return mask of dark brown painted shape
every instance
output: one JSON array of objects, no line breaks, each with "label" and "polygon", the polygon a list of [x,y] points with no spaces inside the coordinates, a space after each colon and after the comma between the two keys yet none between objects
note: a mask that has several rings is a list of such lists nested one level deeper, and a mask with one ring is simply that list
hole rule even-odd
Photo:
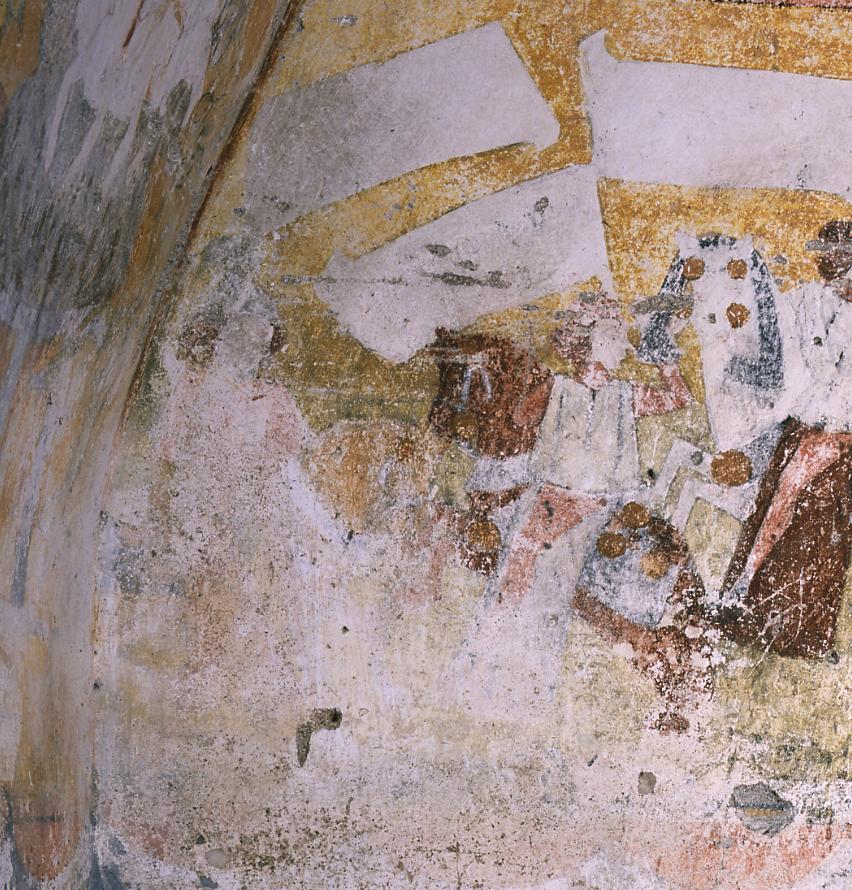
[{"label": "dark brown painted shape", "polygon": [[822,657],[832,649],[835,639],[838,614],[844,588],[852,538],[852,496],[849,489],[852,476],[852,449],[846,445],[839,458],[803,487],[797,496],[791,522],[760,566],[750,583],[746,597],[734,620],[726,623],[725,630],[736,642],[754,645],[783,656],[810,658]]},{"label": "dark brown painted shape", "polygon": [[750,480],[752,473],[752,465],[746,454],[736,450],[730,450],[714,456],[711,465],[711,474],[714,481],[718,484],[731,487],[736,487],[744,484]]},{"label": "dark brown painted shape", "polygon": [[753,510],[743,525],[735,552],[722,587],[723,593],[731,589],[744,570],[749,556],[772,501],[783,471],[795,453],[807,429],[803,424],[793,418],[789,418],[782,424],[782,434],[761,482]]},{"label": "dark brown painted shape", "polygon": [[500,458],[532,451],[547,406],[553,383],[552,374],[529,353],[502,338],[478,334],[457,334],[439,329],[432,351],[436,356],[439,370],[439,388],[430,415],[430,423],[440,435],[469,445],[484,456]]}]

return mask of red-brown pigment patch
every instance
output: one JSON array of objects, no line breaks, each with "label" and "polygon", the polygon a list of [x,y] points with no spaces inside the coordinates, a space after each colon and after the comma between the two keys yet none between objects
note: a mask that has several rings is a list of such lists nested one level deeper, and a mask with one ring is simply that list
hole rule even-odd
[{"label": "red-brown pigment patch", "polygon": [[690,638],[681,628],[674,626],[651,628],[632,622],[592,596],[584,588],[578,588],[572,599],[572,608],[592,626],[601,637],[615,644],[628,643],[633,649],[631,660],[635,668],[653,681],[664,703],[665,709],[657,724],[659,730],[681,732],[688,728],[688,722],[680,712],[689,693],[706,693],[712,690],[713,682],[709,670],[698,667],[694,656],[701,655],[704,646],[699,638]]},{"label": "red-brown pigment patch", "polygon": [[431,410],[430,421],[437,433],[447,438],[466,443],[483,455],[500,458],[529,452],[534,447],[540,425],[546,410],[553,382],[552,374],[528,352],[501,338],[478,334],[466,335],[439,330],[433,350],[439,367],[439,389]]},{"label": "red-brown pigment patch", "polygon": [[823,249],[816,261],[820,274],[827,283],[833,282],[847,273],[852,267],[852,220],[834,220],[827,223],[820,229],[819,238]]},{"label": "red-brown pigment patch", "polygon": [[789,523],[755,573],[749,585],[748,594],[738,619],[730,628],[731,636],[738,642],[752,644],[784,656],[814,658],[824,656],[834,645],[837,621],[852,544],[852,495],[848,486],[852,475],[852,448],[847,444],[839,458],[815,476],[798,490]]},{"label": "red-brown pigment patch", "polygon": [[660,368],[661,383],[657,385],[636,384],[633,389],[634,413],[639,417],[665,414],[685,407],[693,400],[687,385],[679,371],[676,365],[667,365]]}]

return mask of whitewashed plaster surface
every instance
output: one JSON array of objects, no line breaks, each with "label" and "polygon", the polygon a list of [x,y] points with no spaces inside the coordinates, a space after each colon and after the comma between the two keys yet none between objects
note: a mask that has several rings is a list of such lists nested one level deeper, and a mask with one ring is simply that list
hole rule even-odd
[{"label": "whitewashed plaster surface", "polygon": [[847,172],[852,152],[852,85],[847,81],[778,72],[737,70],[671,63],[617,61],[607,51],[604,33],[597,33],[583,43],[583,72],[594,146],[594,163],[599,175],[641,181],[699,186],[818,189],[850,199],[852,192]]},{"label": "whitewashed plaster surface", "polygon": [[312,210],[410,171],[448,158],[480,152],[514,143],[529,142],[543,149],[558,137],[559,125],[533,83],[499,23],[493,23],[399,55],[380,65],[365,65],[305,87],[297,87],[265,103],[254,130],[248,196],[258,195],[268,202],[278,202],[279,212],[270,217],[278,226]]},{"label": "whitewashed plaster surface", "polygon": [[404,361],[433,339],[436,327],[458,328],[470,323],[478,316],[543,296],[597,276],[608,284],[609,277],[594,173],[586,167],[570,168],[470,203],[356,260],[336,255],[316,284],[317,293],[335,312],[344,327],[371,349],[394,361]]}]

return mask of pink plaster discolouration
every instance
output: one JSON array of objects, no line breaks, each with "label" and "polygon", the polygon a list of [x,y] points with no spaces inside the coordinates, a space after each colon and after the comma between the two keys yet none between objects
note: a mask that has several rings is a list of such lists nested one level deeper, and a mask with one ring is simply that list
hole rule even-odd
[{"label": "pink plaster discolouration", "polygon": [[446,568],[456,551],[456,539],[452,511],[445,508],[438,507],[428,511],[427,521],[423,521],[423,510],[407,513],[400,517],[401,547],[401,556],[412,565],[413,570],[408,575],[396,594],[402,601],[412,606],[420,606],[440,599],[442,578]]},{"label": "pink plaster discolouration", "polygon": [[[684,825],[682,831],[669,840],[674,841],[657,863],[657,873],[679,890],[783,890],[792,887],[815,871],[839,846],[851,837],[848,827],[797,822],[775,837],[764,837],[748,830],[732,814],[726,819],[716,819]],[[842,886],[838,884],[821,885],[828,887]]]}]

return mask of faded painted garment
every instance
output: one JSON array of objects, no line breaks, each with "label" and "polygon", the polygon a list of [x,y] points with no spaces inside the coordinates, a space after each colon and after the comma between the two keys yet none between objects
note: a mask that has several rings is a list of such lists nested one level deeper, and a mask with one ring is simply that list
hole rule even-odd
[{"label": "faded painted garment", "polygon": [[592,491],[627,491],[635,489],[639,483],[639,465],[632,403],[633,399],[632,386],[614,380],[595,391],[567,377],[557,375],[540,431],[538,441],[531,457],[531,472],[537,479],[575,490]]},{"label": "faded painted garment", "polygon": [[792,419],[785,422],[784,431],[762,481],[755,508],[745,524],[724,585],[735,595],[735,605],[721,613],[721,628],[738,643],[755,645],[783,656],[814,658],[822,657],[833,648],[852,547],[852,434],[831,433],[809,427]]}]

